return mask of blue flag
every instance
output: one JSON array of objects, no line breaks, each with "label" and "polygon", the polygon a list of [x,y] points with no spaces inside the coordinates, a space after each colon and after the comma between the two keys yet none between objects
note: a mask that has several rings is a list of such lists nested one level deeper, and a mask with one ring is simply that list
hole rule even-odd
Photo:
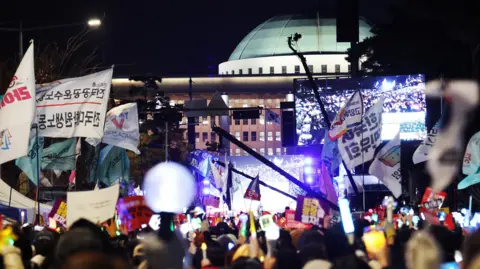
[{"label": "blue flag", "polygon": [[325,132],[325,136],[324,141],[321,157],[322,160],[328,169],[330,173],[330,175],[333,175],[335,170],[340,166],[341,160],[341,156],[338,148],[337,141],[333,141],[329,138],[328,133],[329,132]]},{"label": "blue flag", "polygon": [[75,170],[76,166],[76,154],[75,150],[76,142],[76,138],[72,138],[53,144],[43,150],[42,163],[41,165],[43,170],[55,170],[66,171]]},{"label": "blue flag", "polygon": [[38,163],[41,162],[41,159],[37,162],[37,147],[38,149],[38,153],[40,158],[41,158],[43,149],[44,141],[44,137],[38,137],[38,142],[36,136],[32,136],[30,139],[28,155],[20,158],[16,159],[15,163],[27,176],[35,185],[37,185],[39,172],[37,170],[38,168],[37,163]]},{"label": "blue flag", "polygon": [[128,157],[125,149],[110,145],[108,145],[100,151],[100,155],[96,175],[97,179],[109,186],[116,182],[118,179],[119,183],[124,182],[128,182],[130,173],[130,165]]},{"label": "blue flag", "polygon": [[457,187],[459,189],[464,189],[472,185],[480,183],[480,166],[478,166],[475,173],[469,175],[460,182],[459,183]]},{"label": "blue flag", "polygon": [[259,180],[259,176],[257,175],[254,180],[251,181],[245,193],[244,198],[248,198],[248,199],[260,201],[261,198]]}]

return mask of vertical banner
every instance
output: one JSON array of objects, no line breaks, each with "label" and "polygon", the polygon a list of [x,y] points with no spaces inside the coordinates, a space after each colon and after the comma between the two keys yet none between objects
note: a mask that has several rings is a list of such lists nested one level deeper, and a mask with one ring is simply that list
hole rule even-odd
[{"label": "vertical banner", "polygon": [[83,137],[102,138],[104,133],[104,122],[110,91],[113,72],[113,68],[82,77],[68,79],[57,81],[53,83],[41,86],[37,91],[37,98],[36,102],[37,114],[37,120],[40,136],[49,137],[63,137],[67,138],[76,137]]},{"label": "vertical banner", "polygon": [[316,225],[323,228],[323,220],[325,216],[329,214],[329,208],[328,204],[322,203],[319,199],[302,196],[298,196],[297,201],[297,206],[295,216],[295,220],[299,221],[305,224],[309,224]]},{"label": "vertical banner", "polygon": [[119,200],[117,205],[118,215],[121,221],[122,225],[126,225],[129,232],[140,228],[144,224],[148,224],[153,214],[152,210],[147,206],[143,196],[133,196],[120,199]]}]

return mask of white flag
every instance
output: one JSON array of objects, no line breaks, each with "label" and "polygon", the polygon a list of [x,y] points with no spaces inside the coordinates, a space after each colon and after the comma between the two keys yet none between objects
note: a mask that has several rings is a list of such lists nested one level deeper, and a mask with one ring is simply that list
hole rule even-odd
[{"label": "white flag", "polygon": [[472,136],[469,141],[467,146],[463,160],[462,173],[466,175],[469,175],[477,173],[478,168],[480,165],[480,132],[478,132]]},{"label": "white flag", "polygon": [[425,139],[419,146],[415,151],[412,158],[414,164],[416,164],[427,161],[429,158],[429,153],[432,147],[434,146],[438,132],[440,123],[440,119],[428,133],[426,138]]},{"label": "white flag", "polygon": [[0,164],[10,161],[28,154],[30,129],[34,120],[35,108],[35,85],[34,62],[34,45],[32,43],[26,52],[15,73],[4,96],[0,106]]},{"label": "white flag", "polygon": [[54,82],[44,85],[37,90],[37,98],[36,103],[37,111],[37,121],[40,136],[49,137],[63,137],[67,138],[76,137],[80,137],[103,138],[103,133],[106,110],[109,98],[113,72],[113,68],[82,77],[66,79]]},{"label": "white flag", "polygon": [[100,142],[129,150],[134,152],[137,154],[141,154],[137,147],[140,140],[140,136],[138,120],[138,111],[136,103],[129,103],[112,108],[107,114],[107,117],[105,121],[105,126],[103,139],[87,138],[86,141],[93,146],[97,146]]},{"label": "white flag", "polygon": [[464,128],[468,120],[466,115],[479,103],[479,88],[477,83],[473,81],[461,80],[449,82],[443,89],[441,82],[436,81],[427,83],[425,91],[427,96],[436,97],[443,95],[451,101],[451,115],[450,120],[437,136],[436,142],[430,152],[430,157],[427,163],[427,168],[432,179],[432,190],[438,192],[444,190],[451,182],[458,171],[463,152],[462,145],[462,136]]},{"label": "white flag", "polygon": [[377,154],[374,160],[371,164],[369,168],[369,174],[376,176],[380,180],[384,183],[387,188],[391,191],[397,199],[401,194],[401,176],[400,167],[401,156],[400,137],[400,133],[398,133],[393,140],[389,141]]},{"label": "white flag", "polygon": [[328,133],[329,138],[333,141],[339,138],[347,132],[347,130],[357,125],[361,122],[363,114],[363,102],[361,94],[358,90],[351,96],[345,104],[341,107],[331,125],[330,129]]},{"label": "white flag", "polygon": [[382,117],[384,99],[383,95],[373,106],[368,109],[363,118],[363,123],[347,130],[347,131],[338,141],[338,145],[339,151],[348,168],[351,169],[365,162],[367,162],[374,158],[375,150],[381,143]]}]

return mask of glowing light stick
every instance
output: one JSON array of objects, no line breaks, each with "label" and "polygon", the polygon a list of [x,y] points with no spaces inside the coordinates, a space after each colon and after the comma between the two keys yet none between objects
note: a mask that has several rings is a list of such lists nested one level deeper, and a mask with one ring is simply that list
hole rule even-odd
[{"label": "glowing light stick", "polygon": [[354,235],[353,234],[355,230],[351,213],[348,200],[344,198],[340,199],[339,199],[338,203],[339,205],[342,222],[345,234],[346,234],[350,244],[353,244],[354,239]]},{"label": "glowing light stick", "polygon": [[254,212],[250,210],[249,212],[250,222],[250,228],[251,236],[256,237],[256,230],[255,221],[253,213]]},{"label": "glowing light stick", "polygon": [[206,243],[202,243],[201,248],[202,250],[203,260],[207,260],[207,247]]},{"label": "glowing light stick", "polygon": [[21,223],[23,227],[24,222],[25,212],[23,211],[21,211]]},{"label": "glowing light stick", "polygon": [[245,237],[247,233],[246,229],[247,225],[246,225],[248,220],[248,216],[243,214],[239,216],[239,218],[241,222],[241,229],[240,234]]},{"label": "glowing light stick", "polygon": [[265,231],[265,236],[267,240],[267,247],[268,255],[270,256],[274,256],[275,254],[275,247],[276,241],[279,237],[280,236],[280,232],[279,227],[275,224],[271,224]]},{"label": "glowing light stick", "polygon": [[383,249],[386,245],[386,239],[383,232],[377,230],[373,228],[369,231],[365,232],[363,236],[363,239],[367,252],[372,253],[376,253]]}]

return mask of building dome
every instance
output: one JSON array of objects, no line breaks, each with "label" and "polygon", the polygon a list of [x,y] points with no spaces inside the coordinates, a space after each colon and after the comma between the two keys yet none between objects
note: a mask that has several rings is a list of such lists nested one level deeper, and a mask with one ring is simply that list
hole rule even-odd
[{"label": "building dome", "polygon": [[[287,38],[295,33],[300,33],[303,37],[298,43],[301,52],[306,53],[345,53],[350,46],[350,43],[341,42],[337,42],[336,31],[336,20],[320,18],[318,15],[311,16],[295,14],[297,15],[284,15],[276,16],[262,23],[248,34],[237,46],[229,58],[230,61],[271,56],[293,55],[287,44]],[[373,35],[370,31],[371,27],[363,20],[360,20],[359,27],[360,41]]]}]

